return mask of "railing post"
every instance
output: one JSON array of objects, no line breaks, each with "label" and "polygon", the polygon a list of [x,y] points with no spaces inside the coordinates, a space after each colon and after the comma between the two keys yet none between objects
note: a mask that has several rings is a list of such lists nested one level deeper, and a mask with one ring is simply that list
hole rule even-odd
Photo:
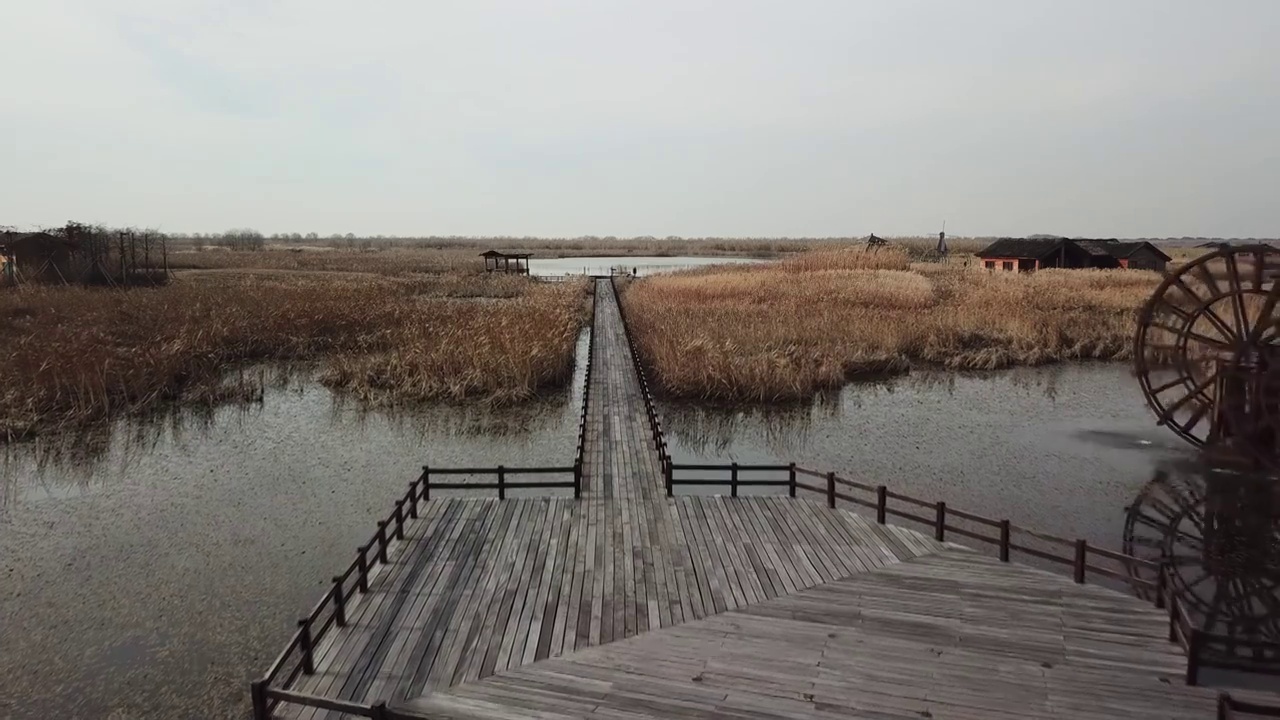
[{"label": "railing post", "polygon": [[421,498],[425,501],[430,499],[429,466],[423,465],[422,486],[423,484]]},{"label": "railing post", "polygon": [[796,497],[797,487],[797,481],[796,464],[793,462],[789,464],[788,473],[788,491],[789,497],[794,498]]},{"label": "railing post", "polygon": [[1188,651],[1187,649],[1188,661],[1185,680],[1188,686],[1196,686],[1198,683],[1199,665],[1199,657],[1203,640],[1203,636],[1202,631],[1196,628],[1192,628],[1189,634]]},{"label": "railing post", "polygon": [[1169,624],[1168,641],[1172,643],[1178,641],[1179,628],[1178,617],[1178,602],[1176,597],[1171,596],[1168,603]]},{"label": "railing post", "polygon": [[387,532],[387,521],[378,521],[377,524],[378,557],[380,562],[385,565],[389,562],[387,552],[388,541]]},{"label": "railing post", "polygon": [[731,462],[731,497],[738,497],[738,462]]},{"label": "railing post", "polygon": [[938,501],[936,505],[935,530],[935,539],[940,542],[945,541],[946,507],[945,502]]},{"label": "railing post", "polygon": [[666,487],[666,493],[668,497],[673,496],[673,469],[670,457],[665,457],[664,462],[665,481]]},{"label": "railing post", "polygon": [[342,584],[342,578],[335,575],[332,579],[334,585],[332,590],[335,607],[335,621],[338,627],[344,627],[346,624],[345,599]]},{"label": "railing post", "polygon": [[887,487],[883,485],[879,485],[876,489],[877,498],[876,515],[876,519],[877,523],[882,525],[886,523],[887,508]]},{"label": "railing post", "polygon": [[311,629],[311,623],[309,618],[303,618],[298,621],[298,625],[300,630],[300,642],[302,653],[302,666],[304,674],[311,675],[315,673],[314,664],[313,647]]},{"label": "railing post", "polygon": [[412,519],[418,519],[418,514],[417,507],[418,503],[417,494],[416,481],[409,484],[409,517]]},{"label": "railing post", "polygon": [[254,720],[269,720],[268,706],[266,693],[267,685],[265,680],[259,680],[251,683],[251,699],[253,715]]},{"label": "railing post", "polygon": [[385,701],[372,706],[370,708],[372,720],[388,720],[390,716],[389,715],[386,703]]},{"label": "railing post", "polygon": [[1087,557],[1087,545],[1086,541],[1082,539],[1078,539],[1075,544],[1074,573],[1074,581],[1078,584],[1083,584],[1085,580]]},{"label": "railing post", "polygon": [[575,461],[574,470],[574,500],[581,498],[582,469],[582,461],[580,458]]},{"label": "railing post", "polygon": [[358,588],[361,593],[368,593],[368,567],[367,552],[368,546],[360,546],[358,549],[357,561],[358,583]]},{"label": "railing post", "polygon": [[498,479],[498,495],[500,500],[505,500],[505,468],[503,465],[499,465],[497,469]]},{"label": "railing post", "polygon": [[1000,520],[1000,560],[1006,563],[1010,561],[1011,529],[1011,525],[1010,520]]},{"label": "railing post", "polygon": [[835,473],[832,471],[827,474],[827,501],[828,507],[834,509],[836,506],[836,499],[835,495],[836,491]]},{"label": "railing post", "polygon": [[398,500],[395,504],[393,514],[395,525],[395,535],[398,540],[404,540],[404,521],[403,500]]},{"label": "railing post", "polygon": [[1225,692],[1219,692],[1217,699],[1217,720],[1228,720],[1231,716],[1230,702],[1229,695]]},{"label": "railing post", "polygon": [[1165,597],[1167,580],[1166,567],[1168,567],[1162,562],[1158,570],[1155,594],[1155,608],[1164,610],[1166,601]]}]

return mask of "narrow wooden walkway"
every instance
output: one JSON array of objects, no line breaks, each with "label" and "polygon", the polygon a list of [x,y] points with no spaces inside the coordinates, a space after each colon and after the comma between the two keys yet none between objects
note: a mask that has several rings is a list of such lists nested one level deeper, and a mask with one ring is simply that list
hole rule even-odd
[{"label": "narrow wooden walkway", "polygon": [[644,409],[637,372],[631,357],[613,284],[609,279],[597,279],[595,284],[596,302],[595,322],[592,331],[593,373],[584,447],[583,492],[587,495],[659,501],[663,495],[660,459],[652,440]]},{"label": "narrow wooden walkway", "polygon": [[963,550],[948,550],[753,605],[743,609],[511,671],[407,703],[400,709],[438,720],[477,720],[493,718],[734,718],[740,720],[789,720],[845,717],[976,720],[1027,718],[1103,718],[1207,720],[1215,715],[1215,692],[1181,684],[1185,658],[1162,637],[1163,618],[1138,600],[1041,571],[1010,565]]},{"label": "narrow wooden walkway", "polygon": [[[301,677],[293,689],[309,694],[354,701],[403,700],[541,660],[736,609],[941,549],[943,545],[912,531],[874,524],[848,511],[832,511],[817,503],[779,498],[685,497],[653,504],[614,499],[434,499],[391,554],[390,563],[373,576],[369,591],[350,606],[348,627],[335,630],[316,648],[316,674]],[[298,717],[327,717],[327,712],[302,709]]]}]

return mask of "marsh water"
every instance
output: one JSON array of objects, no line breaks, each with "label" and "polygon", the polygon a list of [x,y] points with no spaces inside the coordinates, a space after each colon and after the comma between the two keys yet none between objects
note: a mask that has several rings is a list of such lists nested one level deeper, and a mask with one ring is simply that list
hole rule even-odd
[{"label": "marsh water", "polygon": [[735,257],[655,256],[601,256],[595,257],[533,258],[529,260],[530,275],[546,277],[570,275],[609,275],[614,268],[628,273],[634,270],[635,276],[646,276],[665,272],[717,265],[762,262],[755,259]]},{"label": "marsh water", "polygon": [[[8,446],[0,485],[0,717],[244,717],[248,682],[268,665],[293,630],[293,620],[309,608],[425,462],[436,465],[565,464],[573,456],[581,377],[571,389],[518,408],[441,407],[415,413],[368,412],[343,403],[304,375],[270,386],[261,405],[119,423],[93,436]],[[721,409],[663,403],[676,460],[790,461],[812,465],[986,514],[1006,516],[1048,531],[1116,544],[1122,510],[1161,457],[1183,451],[1156,428],[1125,368],[1111,365],[1071,365],[973,376],[921,373],[880,383],[854,385],[819,401],[791,408]]]},{"label": "marsh water", "polygon": [[1119,549],[1125,509],[1162,461],[1189,457],[1189,449],[1171,433],[1158,428],[1128,367],[1120,364],[1069,364],[965,375],[927,370],[878,382],[852,384],[817,401],[790,407],[711,407],[689,403],[659,402],[674,462],[796,463],[931,501],[944,500],[950,507],[1014,522],[1025,527]]}]

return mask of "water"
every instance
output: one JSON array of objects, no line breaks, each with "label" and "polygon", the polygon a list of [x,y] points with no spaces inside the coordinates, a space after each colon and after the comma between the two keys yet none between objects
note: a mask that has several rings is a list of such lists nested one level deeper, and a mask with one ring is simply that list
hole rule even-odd
[{"label": "water", "polygon": [[325,580],[346,566],[426,462],[436,466],[570,465],[576,448],[581,374],[569,390],[517,408],[440,407],[412,414],[368,413],[338,402],[329,390],[306,380],[272,386],[259,408],[223,408],[200,418],[186,412],[148,423],[122,421],[93,436],[9,447],[0,470],[0,717],[245,717],[248,713],[248,682],[266,668],[294,631],[293,619],[306,613],[327,587]]},{"label": "water", "polygon": [[628,272],[634,269],[637,276],[642,276],[713,265],[753,263],[763,261],[756,259],[736,257],[601,256],[597,257],[574,257],[539,259],[529,259],[530,274],[536,276],[556,276],[582,274],[587,275],[609,275],[612,268],[624,269]]},{"label": "water", "polygon": [[853,384],[814,403],[787,408],[707,408],[684,403],[660,402],[674,461],[700,463],[729,462],[772,464],[794,461],[803,466],[874,485],[883,484],[898,492],[994,518],[1007,518],[1020,526],[1119,549],[1125,508],[1163,460],[1189,456],[1189,451],[1173,434],[1158,428],[1126,366],[1110,364],[1072,364],[970,375],[925,371],[883,382]]}]

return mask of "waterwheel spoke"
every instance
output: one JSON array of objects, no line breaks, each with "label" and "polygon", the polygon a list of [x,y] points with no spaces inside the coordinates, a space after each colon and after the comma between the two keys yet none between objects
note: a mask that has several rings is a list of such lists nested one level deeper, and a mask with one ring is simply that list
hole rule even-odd
[{"label": "waterwheel spoke", "polygon": [[[1205,318],[1216,327],[1226,341],[1231,342],[1238,337],[1231,328],[1217,313],[1212,307],[1213,301],[1219,298],[1223,295],[1215,280],[1209,277],[1209,286],[1210,294],[1208,298],[1201,298],[1180,276],[1175,282],[1186,294],[1194,300],[1202,311]],[[1191,313],[1183,311],[1179,314],[1186,319],[1194,316]],[[1204,271],[1206,265],[1200,265],[1197,269]]]},{"label": "waterwheel spoke", "polygon": [[1244,294],[1241,286],[1240,271],[1236,258],[1234,254],[1227,254],[1226,259],[1228,274],[1228,283],[1230,287],[1236,338],[1247,338],[1250,326],[1247,310],[1244,304]]},{"label": "waterwheel spoke", "polygon": [[1280,297],[1280,282],[1274,281],[1264,300],[1263,305],[1253,323],[1249,333],[1249,341],[1251,345],[1257,345],[1262,338],[1265,332],[1276,327],[1276,323],[1272,316]]},{"label": "waterwheel spoke", "polygon": [[1217,379],[1219,372],[1215,371],[1210,376],[1193,387],[1188,393],[1172,404],[1166,407],[1159,415],[1159,424],[1167,424],[1172,421],[1174,414],[1192,400],[1203,394]]}]

